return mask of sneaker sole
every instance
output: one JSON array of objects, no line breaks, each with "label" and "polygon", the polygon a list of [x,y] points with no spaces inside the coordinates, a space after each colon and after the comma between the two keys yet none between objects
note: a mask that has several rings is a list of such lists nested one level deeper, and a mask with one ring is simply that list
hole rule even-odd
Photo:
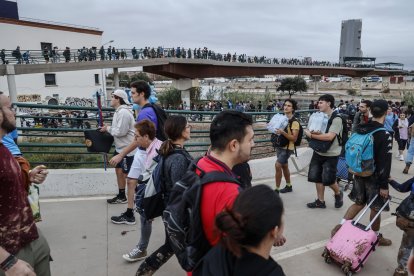
[{"label": "sneaker sole", "polygon": [[135,225],[136,223],[136,221],[132,222],[124,221],[119,222],[112,220],[110,221],[115,224],[120,224]]},{"label": "sneaker sole", "polygon": [[127,203],[127,200],[123,201],[117,201],[111,202],[107,201],[108,204],[123,204]]},{"label": "sneaker sole", "polygon": [[134,262],[142,260],[146,258],[148,256],[141,257],[134,259],[131,258],[127,255],[125,254],[121,257],[123,257],[123,259],[129,262]]}]

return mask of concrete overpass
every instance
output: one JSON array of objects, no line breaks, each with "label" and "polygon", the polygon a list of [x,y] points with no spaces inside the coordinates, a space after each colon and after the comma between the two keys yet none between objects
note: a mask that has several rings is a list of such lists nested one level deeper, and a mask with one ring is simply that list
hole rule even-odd
[{"label": "concrete overpass", "polygon": [[[13,102],[17,102],[17,96],[15,79],[15,75],[55,72],[87,70],[113,68],[115,85],[118,86],[118,69],[122,68],[143,67],[143,71],[160,75],[172,78],[176,80],[176,88],[183,91],[187,90],[195,84],[192,80],[201,78],[222,77],[261,76],[262,75],[278,75],[282,74],[291,75],[311,75],[315,76],[326,75],[344,75],[359,79],[366,76],[375,75],[386,77],[404,72],[400,70],[387,70],[372,68],[358,68],[326,66],[310,66],[278,64],[250,63],[246,63],[219,61],[204,59],[159,58],[151,59],[134,59],[94,61],[62,63],[26,64],[16,64],[0,65],[0,76],[6,76],[8,84],[10,96]],[[189,103],[189,94],[182,98],[188,98]]]},{"label": "concrete overpass", "polygon": [[156,74],[161,75],[175,79],[190,78],[229,77],[267,75],[283,74],[296,75],[328,75],[333,74],[354,77],[363,77],[371,75],[388,76],[404,73],[399,70],[386,70],[371,68],[358,68],[342,67],[320,66],[312,66],[277,64],[246,63],[217,61],[205,59],[158,58],[153,59],[146,59],[132,60],[134,59],[95,61],[62,63],[28,64],[0,65],[0,76],[12,74],[16,75],[27,74],[55,72],[115,68],[122,68],[143,67],[143,71]]}]

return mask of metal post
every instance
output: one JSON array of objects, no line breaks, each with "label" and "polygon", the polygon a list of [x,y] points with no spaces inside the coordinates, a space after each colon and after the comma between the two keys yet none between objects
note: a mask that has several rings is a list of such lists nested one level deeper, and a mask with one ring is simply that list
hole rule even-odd
[{"label": "metal post", "polygon": [[118,89],[119,89],[119,72],[118,68],[113,68],[114,80],[114,84],[115,90]]},{"label": "metal post", "polygon": [[14,65],[6,65],[6,72],[8,87],[10,99],[12,103],[17,103],[17,91],[15,77],[15,72]]}]

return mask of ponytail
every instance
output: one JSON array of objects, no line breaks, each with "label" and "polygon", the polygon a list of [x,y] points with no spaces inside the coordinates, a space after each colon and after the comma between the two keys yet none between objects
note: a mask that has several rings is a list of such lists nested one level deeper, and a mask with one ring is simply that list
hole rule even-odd
[{"label": "ponytail", "polygon": [[243,242],[246,238],[246,235],[244,231],[244,224],[242,218],[240,214],[235,213],[229,209],[224,210],[224,211],[217,215],[215,223],[217,227],[221,233],[221,242],[225,248],[226,248],[236,256],[240,258],[242,251],[242,246]]},{"label": "ponytail", "polygon": [[161,144],[161,145],[158,151],[161,156],[165,157],[169,155],[173,152],[175,147],[173,143],[172,144],[172,140],[168,139]]}]

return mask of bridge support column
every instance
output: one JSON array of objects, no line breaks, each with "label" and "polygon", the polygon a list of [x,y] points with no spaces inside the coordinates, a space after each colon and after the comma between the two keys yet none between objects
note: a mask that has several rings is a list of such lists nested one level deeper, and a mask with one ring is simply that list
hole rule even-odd
[{"label": "bridge support column", "polygon": [[177,80],[173,80],[172,86],[181,91],[181,98],[184,105],[184,103],[189,107],[191,106],[190,97],[190,89],[193,87],[197,87],[199,86],[199,82],[198,79],[179,79]]},{"label": "bridge support column", "polygon": [[114,80],[114,84],[115,90],[118,89],[119,89],[119,72],[118,68],[113,68]]},{"label": "bridge support column", "polygon": [[382,77],[382,89],[380,90],[384,91],[390,88],[390,77]]},{"label": "bridge support column", "polygon": [[318,89],[319,87],[319,83],[321,79],[321,76],[319,75],[312,75],[311,78],[313,80],[314,90],[314,94],[316,94],[320,91]]},{"label": "bridge support column", "polygon": [[362,78],[358,77],[353,77],[351,80],[351,88],[355,90],[356,90],[357,94],[357,95],[361,95],[362,91]]},{"label": "bridge support column", "polygon": [[10,99],[12,103],[17,103],[17,91],[15,77],[15,72],[14,65],[6,65],[6,72],[8,87]]}]

